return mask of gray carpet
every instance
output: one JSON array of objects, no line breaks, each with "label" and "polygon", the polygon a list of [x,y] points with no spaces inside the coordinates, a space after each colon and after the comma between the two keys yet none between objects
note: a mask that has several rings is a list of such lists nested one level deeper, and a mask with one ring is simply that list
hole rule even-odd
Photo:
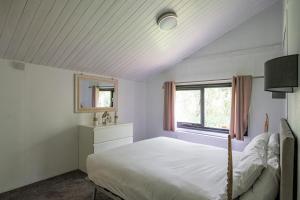
[{"label": "gray carpet", "polygon": [[[73,171],[56,177],[35,183],[15,190],[0,194],[0,200],[91,200],[94,188],[92,184],[85,180],[86,174],[80,171]],[[110,198],[99,192],[97,192],[97,200],[111,200]]]}]

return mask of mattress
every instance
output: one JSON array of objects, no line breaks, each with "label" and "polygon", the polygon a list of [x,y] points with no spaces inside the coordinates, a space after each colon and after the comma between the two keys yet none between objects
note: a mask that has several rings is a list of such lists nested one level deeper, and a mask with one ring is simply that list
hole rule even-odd
[{"label": "mattress", "polygon": [[[89,179],[98,185],[110,191],[126,200],[166,200],[170,199],[175,200],[193,200],[222,199],[225,193],[226,188],[227,156],[227,150],[225,149],[199,144],[192,143],[170,138],[162,137],[146,140],[88,156],[87,163],[87,170]],[[236,166],[241,154],[240,152],[233,152],[233,166]]]}]

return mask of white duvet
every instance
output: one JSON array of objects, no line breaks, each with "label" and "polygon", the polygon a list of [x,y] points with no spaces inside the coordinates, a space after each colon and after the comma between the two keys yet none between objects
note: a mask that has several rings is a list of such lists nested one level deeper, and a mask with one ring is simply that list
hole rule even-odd
[{"label": "white duvet", "polygon": [[[224,193],[226,186],[227,154],[227,150],[210,146],[192,143],[170,138],[161,137],[150,139],[88,156],[87,163],[87,170],[89,178],[96,184],[111,191],[126,200],[196,200],[219,199]],[[236,165],[241,153],[237,152],[233,152],[233,164]]]}]

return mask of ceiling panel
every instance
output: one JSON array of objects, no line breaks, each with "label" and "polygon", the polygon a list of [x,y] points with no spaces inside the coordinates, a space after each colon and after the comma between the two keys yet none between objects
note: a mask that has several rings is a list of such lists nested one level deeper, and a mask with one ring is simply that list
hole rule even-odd
[{"label": "ceiling panel", "polygon": [[[250,0],[246,1],[234,0],[219,1],[215,0],[79,0],[0,0],[0,58],[10,59],[85,72],[125,78],[136,80],[142,80],[151,74],[159,72],[175,64],[216,39],[240,24],[273,4],[277,0]],[[173,31],[161,31],[157,25],[156,20],[159,14],[170,10],[175,11],[178,17],[178,25]]]},{"label": "ceiling panel", "polygon": [[19,44],[15,50],[15,52],[12,57],[8,56],[9,58],[13,58],[17,60],[21,60],[25,61],[26,55],[28,53],[32,52],[33,46],[30,45],[36,44],[35,42],[37,41],[38,37],[37,37],[44,25],[47,17],[48,17],[51,12],[53,7],[54,7],[55,0],[43,0],[45,1],[40,1],[40,3],[39,7],[36,12],[33,19],[32,20],[26,31],[25,35],[21,42],[21,44]]},{"label": "ceiling panel", "polygon": [[11,40],[13,36],[16,32],[18,25],[18,23],[20,20],[24,11],[27,1],[25,0],[13,0],[10,5],[9,10],[7,14],[7,16],[5,16],[6,20],[1,33],[0,44],[0,56],[3,57],[5,56],[5,53],[10,44],[12,44],[14,41]]}]

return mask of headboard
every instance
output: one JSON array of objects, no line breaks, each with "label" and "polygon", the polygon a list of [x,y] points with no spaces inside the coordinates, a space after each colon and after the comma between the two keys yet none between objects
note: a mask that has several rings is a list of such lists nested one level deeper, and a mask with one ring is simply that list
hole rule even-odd
[{"label": "headboard", "polygon": [[281,170],[280,191],[280,199],[283,200],[291,200],[293,199],[293,195],[294,181],[294,170],[295,162],[294,164],[295,146],[295,138],[291,129],[288,123],[285,119],[281,119],[280,126],[280,164]]}]

